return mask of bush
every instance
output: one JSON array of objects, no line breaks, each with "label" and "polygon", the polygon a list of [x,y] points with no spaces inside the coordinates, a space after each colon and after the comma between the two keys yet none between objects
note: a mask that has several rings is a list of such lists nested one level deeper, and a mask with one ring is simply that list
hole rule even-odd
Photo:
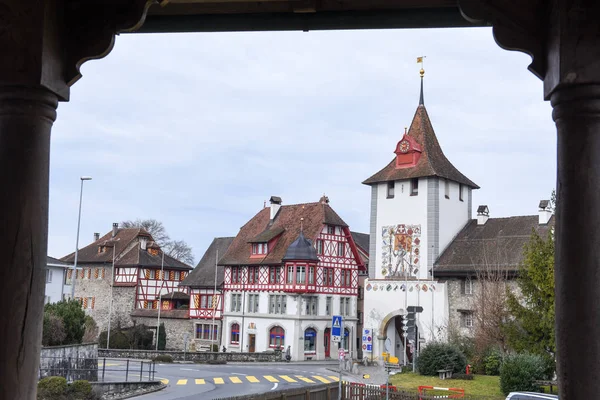
[{"label": "bush", "polygon": [[467,364],[465,355],[455,346],[447,343],[433,342],[423,348],[417,361],[417,367],[421,375],[432,376],[438,376],[438,370],[445,369],[451,369],[455,373],[464,373]]},{"label": "bush", "polygon": [[86,316],[84,321],[84,334],[82,340],[84,343],[88,343],[95,342],[98,337],[98,327],[94,319],[90,316]]},{"label": "bush", "polygon": [[533,381],[548,379],[548,361],[543,357],[538,355],[528,354],[517,354],[506,357],[500,368],[500,387],[502,392],[506,395],[512,391],[538,391],[539,387]]},{"label": "bush", "polygon": [[43,327],[42,342],[43,346],[52,346],[61,345],[65,340],[67,336],[63,320],[62,318],[56,315],[45,312],[43,316]]},{"label": "bush", "polygon": [[158,339],[158,350],[165,350],[166,346],[166,340],[167,340],[166,336],[166,332],[165,328],[164,323],[161,323],[159,327],[157,341]]},{"label": "bush", "polygon": [[81,343],[85,329],[84,325],[85,321],[85,313],[79,300],[69,300],[67,301],[60,301],[56,303],[50,303],[45,305],[44,310],[44,314],[51,314],[61,318],[63,322],[66,336],[61,345]]},{"label": "bush", "polygon": [[[130,349],[130,345],[128,336],[125,333],[118,329],[111,329],[110,340],[110,349]],[[98,344],[100,348],[107,348],[107,330],[100,333],[98,340]]]},{"label": "bush", "polygon": [[502,362],[502,357],[500,353],[496,351],[493,351],[484,358],[483,362],[485,370],[485,374],[488,375],[498,376],[500,373],[500,369]]},{"label": "bush", "polygon": [[89,399],[92,395],[92,386],[88,381],[84,380],[77,380],[68,386],[67,390],[67,394],[69,397],[69,399],[76,400],[85,400]]},{"label": "bush", "polygon": [[158,362],[168,363],[172,363],[173,361],[173,359],[171,355],[165,354],[161,354],[163,355],[159,355],[154,358],[153,361]]},{"label": "bush", "polygon": [[67,382],[65,378],[56,376],[43,378],[39,381],[37,387],[37,399],[42,400],[47,400],[62,399],[67,389]]},{"label": "bush", "polygon": [[469,374],[457,373],[455,374],[453,374],[451,379],[464,380],[472,380],[474,379],[474,375],[473,374]]},{"label": "bush", "polygon": [[211,347],[211,351],[214,352],[219,352],[219,346],[216,344],[212,344]]}]

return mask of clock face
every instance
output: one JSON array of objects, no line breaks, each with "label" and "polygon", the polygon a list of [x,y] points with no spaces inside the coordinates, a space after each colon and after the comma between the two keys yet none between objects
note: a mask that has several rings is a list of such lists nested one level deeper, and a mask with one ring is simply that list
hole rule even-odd
[{"label": "clock face", "polygon": [[410,143],[406,140],[404,140],[400,142],[400,144],[399,148],[402,153],[407,153],[410,148]]}]

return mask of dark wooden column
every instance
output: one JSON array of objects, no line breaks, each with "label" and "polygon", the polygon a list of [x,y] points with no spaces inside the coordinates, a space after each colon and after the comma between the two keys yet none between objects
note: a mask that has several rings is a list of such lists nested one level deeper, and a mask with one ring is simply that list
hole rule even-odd
[{"label": "dark wooden column", "polygon": [[496,42],[505,49],[524,51],[532,56],[531,71],[544,81],[544,98],[551,101],[558,134],[557,149],[557,190],[555,276],[557,372],[561,400],[598,399],[600,391],[599,367],[600,350],[600,213],[597,209],[600,205],[600,18],[600,3],[596,0],[532,0],[525,2],[508,2],[501,0],[459,0],[464,17],[491,22]]},{"label": "dark wooden column", "polygon": [[70,86],[80,78],[79,67],[83,61],[104,56],[111,50],[116,33],[139,26],[149,5],[150,0],[100,0],[78,1],[2,0],[0,4],[0,251],[3,261],[0,272],[0,400],[35,400],[36,394],[41,337],[47,249],[50,132],[55,119],[58,101],[68,101]]}]

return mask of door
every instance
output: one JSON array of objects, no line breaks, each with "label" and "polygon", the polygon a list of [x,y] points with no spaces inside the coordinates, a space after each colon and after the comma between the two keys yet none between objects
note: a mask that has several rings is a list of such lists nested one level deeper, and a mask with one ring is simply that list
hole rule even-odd
[{"label": "door", "polygon": [[249,334],[249,351],[250,353],[254,353],[255,351],[255,334]]},{"label": "door", "polygon": [[326,328],[324,331],[324,338],[325,356],[326,358],[330,358],[330,328]]}]

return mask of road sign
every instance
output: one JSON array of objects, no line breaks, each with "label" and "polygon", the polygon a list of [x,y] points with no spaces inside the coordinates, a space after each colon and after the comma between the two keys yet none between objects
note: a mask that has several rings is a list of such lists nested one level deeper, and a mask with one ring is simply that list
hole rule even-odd
[{"label": "road sign", "polygon": [[344,348],[340,348],[338,351],[339,360],[342,361],[344,360],[345,356],[345,352]]},{"label": "road sign", "polygon": [[363,379],[369,379],[370,377],[370,375],[368,374],[363,374]]},{"label": "road sign", "polygon": [[372,352],[372,344],[367,344],[366,352]]},{"label": "road sign", "polygon": [[362,347],[363,351],[368,352],[372,352],[372,333],[371,329],[363,329],[362,342],[363,343]]},{"label": "road sign", "polygon": [[342,316],[338,315],[334,315],[332,318],[332,327],[331,331],[332,341],[335,342],[341,342],[342,340],[343,324],[343,320]]},{"label": "road sign", "polygon": [[421,306],[408,306],[407,309],[408,312],[418,313],[422,313],[423,311],[423,307]]}]

